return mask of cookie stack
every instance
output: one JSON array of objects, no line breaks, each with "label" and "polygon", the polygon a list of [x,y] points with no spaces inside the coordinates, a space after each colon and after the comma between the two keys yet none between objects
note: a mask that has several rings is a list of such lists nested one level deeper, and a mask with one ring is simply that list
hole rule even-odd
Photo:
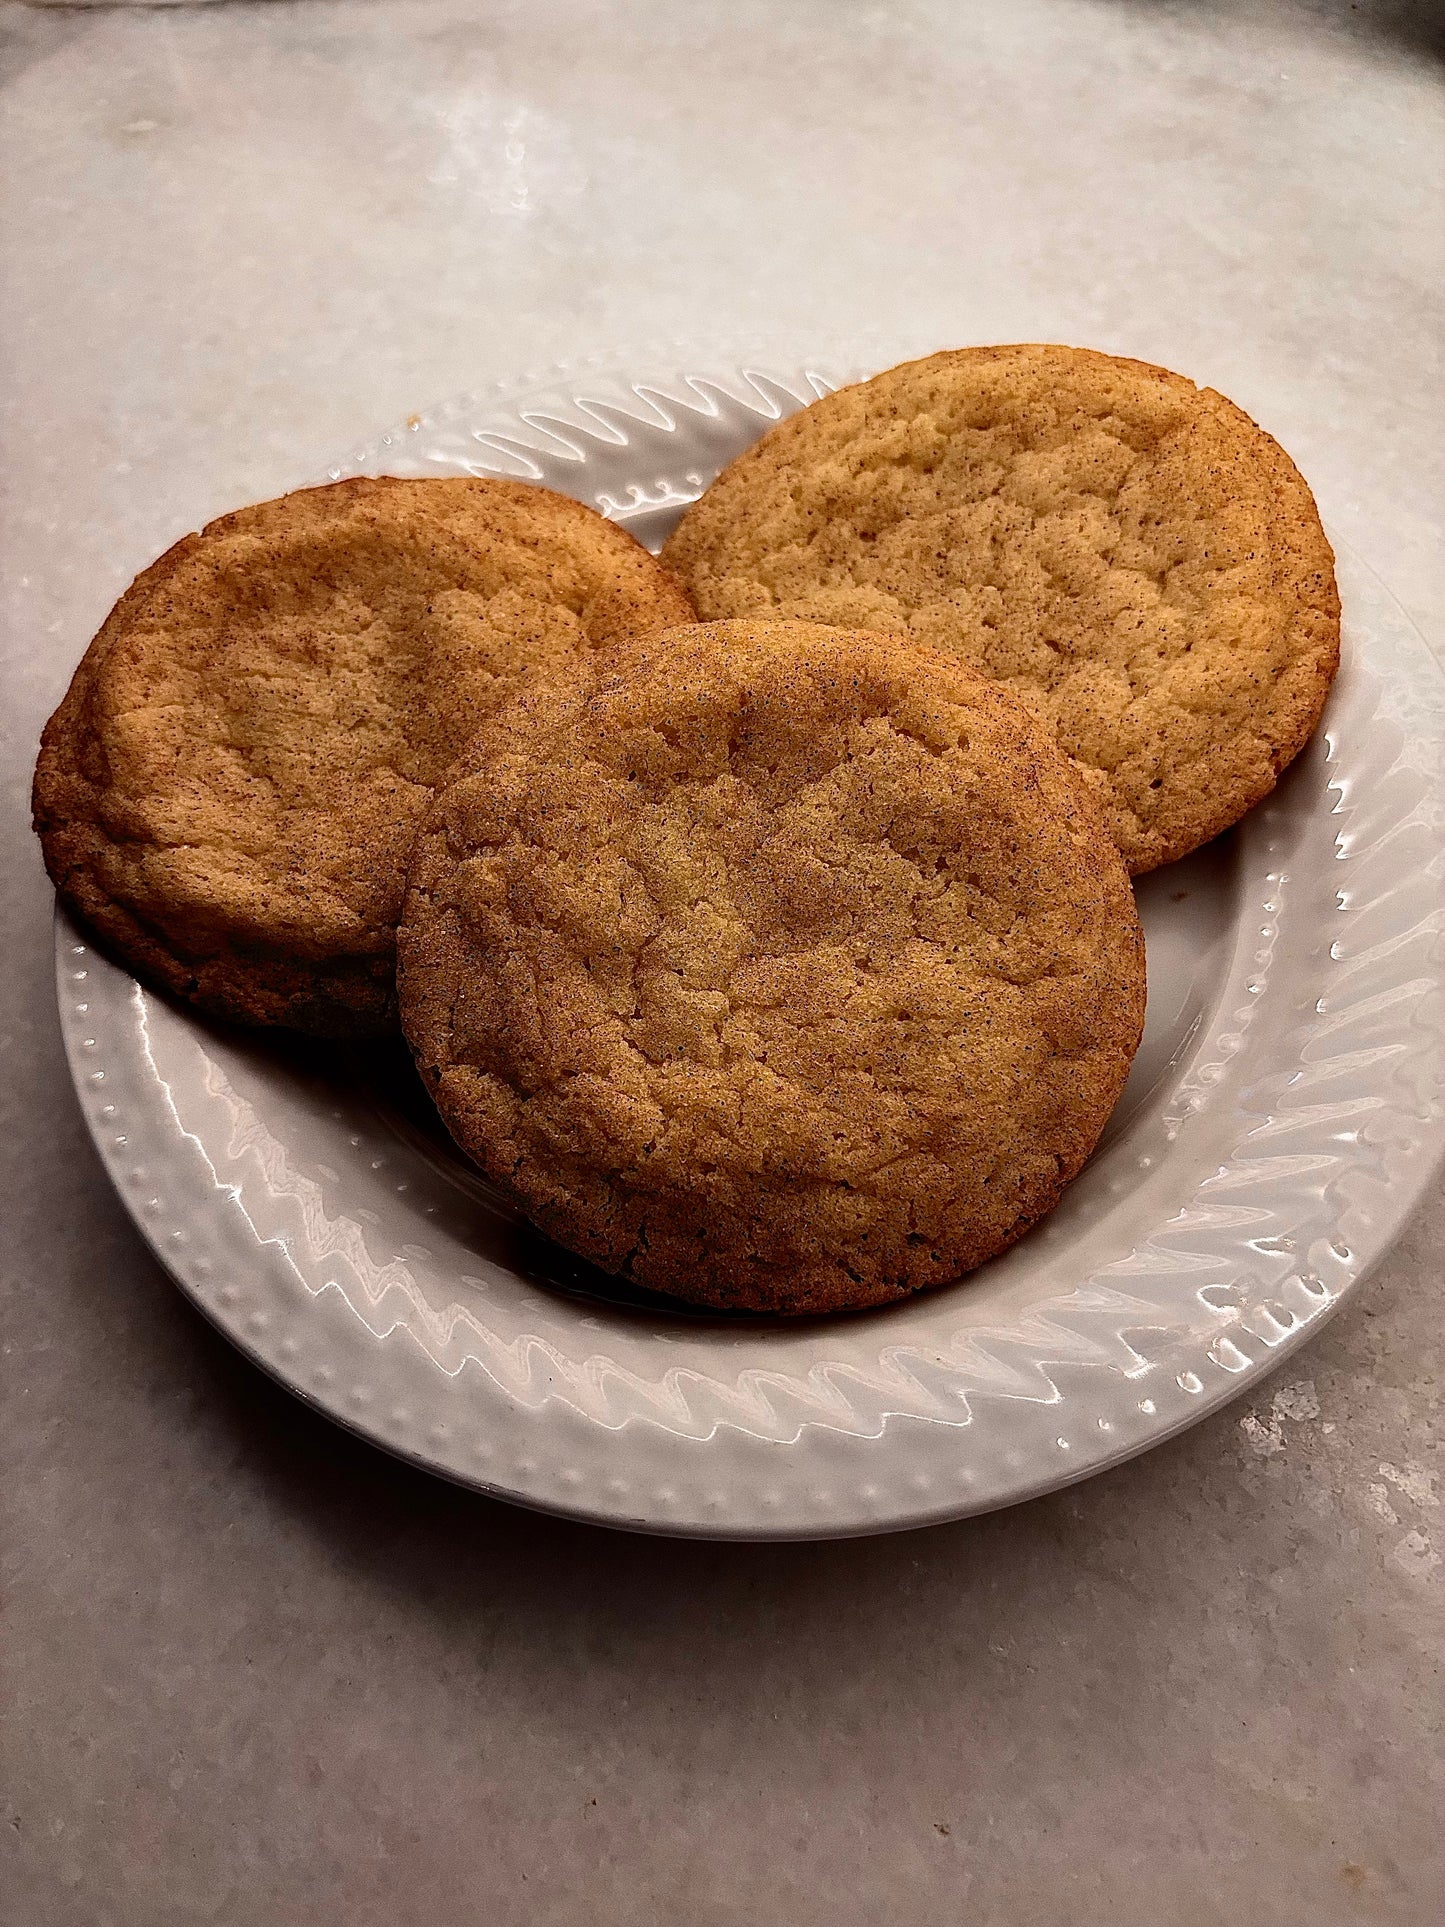
[{"label": "cookie stack", "polygon": [[1075,349],[1019,347],[942,353],[832,395],[772,428],[692,505],[657,561],[593,511],[538,487],[489,480],[349,481],[241,511],[184,540],[138,579],[103,626],[44,735],[35,786],[36,822],[56,889],[107,948],[144,978],[226,1019],[359,1039],[401,1027],[455,1140],[550,1235],[608,1270],[694,1303],[792,1314],[879,1304],[955,1278],[1013,1242],[1051,1206],[1092,1150],[1123,1085],[1144,1021],[1144,947],[1127,877],[1193,850],[1263,797],[1316,725],[1339,655],[1332,559],[1307,487],[1277,446],[1226,400],[1161,369]]}]

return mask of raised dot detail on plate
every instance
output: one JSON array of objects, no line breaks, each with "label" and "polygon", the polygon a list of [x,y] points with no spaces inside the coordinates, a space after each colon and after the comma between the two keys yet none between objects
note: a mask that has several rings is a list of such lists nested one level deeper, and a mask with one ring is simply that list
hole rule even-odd
[{"label": "raised dot detail on plate", "polygon": [[1098,1429],[1103,1433],[1108,1433],[1112,1432],[1113,1428],[1112,1422],[1106,1418],[1100,1417],[1096,1422]]},{"label": "raised dot detail on plate", "polygon": [[349,1396],[352,1403],[359,1406],[367,1404],[370,1399],[370,1393],[367,1387],[361,1386],[356,1386],[351,1389]]},{"label": "raised dot detail on plate", "polygon": [[1070,1444],[1067,1438],[1063,1436],[1057,1436],[1055,1440],[1055,1444],[1058,1449],[1062,1451],[1067,1451],[1071,1449]]},{"label": "raised dot detail on plate", "polygon": [[1203,1388],[1203,1382],[1197,1374],[1190,1369],[1177,1374],[1177,1382],[1182,1390],[1192,1395],[1201,1392]]},{"label": "raised dot detail on plate", "polygon": [[581,1484],[581,1473],[575,1468],[569,1467],[562,1470],[561,1479],[563,1484],[574,1488]]},{"label": "raised dot detail on plate", "polygon": [[250,1315],[247,1322],[250,1330],[258,1333],[267,1329],[270,1322],[268,1314],[262,1311],[257,1311]]},{"label": "raised dot detail on plate", "polygon": [[219,1295],[223,1303],[233,1306],[238,1300],[239,1296],[238,1287],[228,1284],[221,1288]]},{"label": "raised dot detail on plate", "polygon": [[448,1427],[443,1423],[436,1423],[430,1429],[428,1435],[429,1440],[435,1444],[440,1444],[446,1441],[448,1434]]},{"label": "raised dot detail on plate", "polygon": [[628,1489],[627,1482],[619,1478],[612,1478],[607,1481],[607,1491],[614,1496],[624,1496]]},{"label": "raised dot detail on plate", "polygon": [[100,1116],[107,1118],[113,1118],[116,1113],[116,1106],[113,1104],[107,1104],[101,1107]]},{"label": "raised dot detail on plate", "polygon": [[334,1375],[332,1368],[325,1365],[319,1365],[313,1373],[313,1381],[320,1386],[327,1386],[332,1382]]},{"label": "raised dot detail on plate", "polygon": [[925,1492],[930,1489],[932,1482],[928,1474],[918,1473],[913,1475],[910,1481],[912,1489],[919,1492]]},{"label": "raised dot detail on plate", "polygon": [[397,1428],[405,1427],[409,1422],[409,1415],[404,1408],[397,1407],[392,1410],[388,1417],[388,1423]]},{"label": "raised dot detail on plate", "polygon": [[102,1070],[97,1070],[89,1074],[89,1081],[93,1084],[99,1084],[103,1083],[106,1073]]},{"label": "raised dot detail on plate", "polygon": [[1151,1398],[1143,1398],[1138,1403],[1138,1410],[1145,1415],[1153,1415],[1156,1411],[1156,1402]]},{"label": "raised dot detail on plate", "polygon": [[168,1234],[170,1242],[178,1245],[182,1245],[187,1242],[187,1234],[185,1230],[178,1228],[173,1230]]},{"label": "raised dot detail on plate", "polygon": [[536,1470],[536,1464],[533,1459],[524,1457],[516,1461],[515,1469],[518,1474],[525,1477],[534,1474]]},{"label": "raised dot detail on plate", "polygon": [[299,1349],[297,1339],[288,1336],[280,1342],[279,1349],[282,1355],[288,1357],[294,1357]]},{"label": "raised dot detail on plate", "polygon": [[767,1509],[775,1509],[781,1504],[781,1495],[775,1491],[764,1491],[760,1496],[761,1504]]},{"label": "raised dot detail on plate", "polygon": [[1256,1307],[1250,1329],[1263,1343],[1273,1346],[1293,1329],[1297,1322],[1295,1314],[1277,1301],[1268,1301]]},{"label": "raised dot detail on plate", "polygon": [[1231,1372],[1238,1372],[1248,1367],[1251,1362],[1249,1355],[1245,1352],[1228,1336],[1222,1336],[1215,1339],[1209,1349],[1209,1355],[1214,1363]]}]

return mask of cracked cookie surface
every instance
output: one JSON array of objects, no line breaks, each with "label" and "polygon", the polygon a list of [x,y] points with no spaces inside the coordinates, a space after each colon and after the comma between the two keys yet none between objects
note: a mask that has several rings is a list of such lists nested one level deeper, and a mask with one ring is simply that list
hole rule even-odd
[{"label": "cracked cookie surface", "polygon": [[688,511],[662,551],[706,619],[781,615],[896,632],[955,653],[1035,706],[1094,785],[1114,838],[1136,874],[1181,856],[1227,828],[1267,793],[1315,728],[1339,660],[1339,607],[1330,548],[1308,487],[1281,448],[1225,397],[1153,365],[1068,347],[1025,345],[938,353],[827,396],[781,422],[729,466]]},{"label": "cracked cookie surface", "polygon": [[876,1304],[951,1280],[1009,1244],[1050,1207],[1089,1154],[1122,1088],[1143,1022],[1144,948],[1127,876],[1084,783],[1025,706],[953,657],[870,634],[790,622],[735,622],[662,631],[599,660],[587,681],[527,693],[487,729],[438,796],[415,848],[398,946],[402,1027],[454,1139],[551,1236],[612,1272],[696,1303],[794,1314]]},{"label": "cracked cookie surface", "polygon": [[581,504],[540,488],[498,479],[344,481],[238,511],[181,540],[136,580],[97,635],[43,736],[34,789],[36,825],[56,889],[111,951],[144,977],[227,1019],[350,1037],[395,1030],[395,930],[412,836],[437,782],[483,722],[514,696],[529,673],[570,673],[592,650],[649,625],[692,620],[687,596],[633,538]]}]

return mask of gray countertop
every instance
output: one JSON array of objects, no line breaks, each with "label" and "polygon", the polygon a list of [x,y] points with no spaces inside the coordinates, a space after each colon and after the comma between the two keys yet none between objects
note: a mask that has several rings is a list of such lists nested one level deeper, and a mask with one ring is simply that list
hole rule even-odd
[{"label": "gray countertop", "polygon": [[1426,8],[1023,0],[1018,4],[608,0],[301,0],[300,4],[66,11],[0,6],[0,336],[3,354],[4,1124],[5,1773],[0,1882],[15,1927],[382,1927],[484,1920],[491,1927],[994,1922],[1067,1926],[1432,1922],[1445,1902],[1439,1664],[1445,1592],[1437,1426],[1445,1219],[1438,1194],[1347,1309],[1258,1398],[1088,1486],[969,1524],[857,1543],[748,1548],[635,1539],[506,1510],[409,1471],[308,1413],[227,1349],[163,1278],[101,1176],[68,1088],[50,986],[49,894],[24,818],[35,735],[113,596],[167,542],[211,514],[316,477],[330,458],[426,403],[555,360],[699,336],[744,351],[863,341],[877,358],[969,340],[1068,339],[1163,361],[1228,392],[1283,440],[1314,484],[1325,515],[1445,651],[1445,587],[1435,533],[1445,456],[1439,324],[1445,93]]}]

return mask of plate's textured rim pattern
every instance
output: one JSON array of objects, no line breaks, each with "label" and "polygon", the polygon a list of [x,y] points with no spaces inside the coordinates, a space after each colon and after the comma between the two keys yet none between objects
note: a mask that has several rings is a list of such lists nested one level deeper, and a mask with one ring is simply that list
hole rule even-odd
[{"label": "plate's textured rim pattern", "polygon": [[[188,1094],[165,1084],[151,1050],[152,1000],[61,921],[57,965],[65,1038],[87,1118],[111,1176],[153,1247],[204,1311],[259,1362],[352,1429],[460,1481],[553,1510],[653,1529],[758,1537],[857,1533],[963,1515],[1057,1486],[1130,1456],[1225,1401],[1309,1334],[1389,1242],[1445,1144],[1440,993],[1444,706],[1439,668],[1389,597],[1353,562],[1347,604],[1370,601],[1318,747],[1330,804],[1293,820],[1283,794],[1248,821],[1244,921],[1224,996],[1163,1098],[1158,1119],[1170,1155],[1126,1141],[1112,1148],[1085,1243],[1104,1244],[1114,1193],[1148,1200],[1152,1222],[1103,1262],[1068,1270],[1068,1249],[1012,1255],[1055,1281],[1020,1321],[989,1321],[963,1292],[916,1301],[899,1317],[825,1324],[760,1366],[720,1339],[711,1366],[698,1368],[698,1340],[637,1352],[573,1303],[495,1311],[473,1277],[465,1302],[413,1244],[377,1259],[372,1228],[329,1212],[324,1191],[236,1094],[213,1056]],[[762,425],[834,384],[818,367],[617,381],[600,361],[433,409],[330,472],[517,473],[577,492],[640,432],[655,439],[741,409]],[[686,466],[596,487],[586,498],[638,526],[699,492],[706,475]],[[1290,841],[1302,824],[1334,893],[1329,918],[1317,927]],[[1309,1008],[1289,1006],[1275,962],[1290,945],[1311,971]]]}]

